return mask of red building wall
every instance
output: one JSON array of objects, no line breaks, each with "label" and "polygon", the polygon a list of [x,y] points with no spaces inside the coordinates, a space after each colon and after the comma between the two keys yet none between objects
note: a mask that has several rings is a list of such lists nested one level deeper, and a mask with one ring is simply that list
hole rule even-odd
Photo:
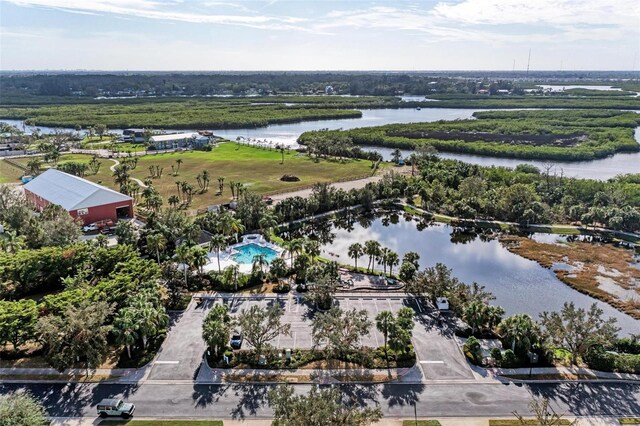
[{"label": "red building wall", "polygon": [[[132,200],[119,202],[86,208],[86,214],[78,214],[81,213],[77,210],[68,211],[72,217],[81,219],[85,225],[98,221],[110,219],[115,222],[118,218],[116,209],[122,207],[128,207],[128,217],[133,218],[133,204]],[[26,198],[35,205],[37,210],[41,211],[49,202],[25,189]]]}]

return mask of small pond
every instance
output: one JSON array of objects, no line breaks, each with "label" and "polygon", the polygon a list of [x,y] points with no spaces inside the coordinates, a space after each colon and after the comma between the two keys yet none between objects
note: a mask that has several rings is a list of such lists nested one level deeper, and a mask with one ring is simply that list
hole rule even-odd
[{"label": "small pond", "polygon": [[[466,283],[477,282],[497,296],[494,303],[503,307],[508,315],[525,312],[536,318],[542,311],[555,311],[561,309],[564,302],[573,302],[579,307],[587,308],[595,301],[605,311],[605,315],[615,317],[624,334],[636,332],[640,329],[640,322],[608,305],[580,293],[559,281],[551,270],[544,268],[535,262],[511,253],[496,240],[461,232],[457,229],[444,224],[427,224],[393,214],[375,218],[361,218],[348,224],[323,222],[312,225],[305,231],[315,233],[322,243],[323,256],[343,264],[353,264],[353,260],[348,256],[348,247],[355,242],[363,243],[371,239],[379,241],[381,245],[398,253],[401,259],[407,251],[414,251],[420,254],[420,269],[442,263],[453,269],[453,274]],[[366,265],[368,258],[362,257],[358,265]]]}]

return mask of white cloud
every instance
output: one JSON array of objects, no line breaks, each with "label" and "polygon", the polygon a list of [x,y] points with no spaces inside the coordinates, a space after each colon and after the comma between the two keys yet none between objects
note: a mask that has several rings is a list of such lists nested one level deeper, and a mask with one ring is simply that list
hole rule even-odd
[{"label": "white cloud", "polygon": [[20,6],[43,7],[79,13],[107,13],[125,16],[132,16],[150,19],[195,23],[233,25],[276,30],[282,29],[305,30],[305,28],[299,25],[305,19],[293,17],[277,17],[262,15],[246,15],[193,13],[181,12],[175,8],[161,8],[167,4],[151,0],[16,0],[5,0]]},{"label": "white cloud", "polygon": [[515,0],[464,0],[455,4],[440,2],[433,9],[434,16],[462,24],[484,24],[493,25],[516,24],[537,24],[557,26],[570,25],[585,25],[604,26],[608,25],[629,27],[637,29],[640,24],[640,3],[636,0],[617,0],[613,1],[593,0],[537,0],[533,1]]}]

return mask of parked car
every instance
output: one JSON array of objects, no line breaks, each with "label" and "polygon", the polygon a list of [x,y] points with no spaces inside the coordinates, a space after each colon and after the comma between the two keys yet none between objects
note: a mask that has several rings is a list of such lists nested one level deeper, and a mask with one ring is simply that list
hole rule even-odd
[{"label": "parked car", "polygon": [[98,224],[93,223],[92,224],[86,225],[83,227],[83,231],[86,232],[91,232],[96,231],[99,229],[97,225]]},{"label": "parked car", "polygon": [[91,232],[100,230],[101,231],[110,228],[114,226],[114,222],[110,219],[106,219],[108,220],[103,220],[92,223],[87,225],[83,227],[83,231],[86,232]]},{"label": "parked car", "polygon": [[230,340],[230,346],[234,349],[240,349],[242,345],[243,339],[243,337],[241,333],[240,333],[235,332],[232,336]]},{"label": "parked car", "polygon": [[135,410],[135,405],[131,403],[126,403],[120,399],[103,399],[97,406],[97,412],[100,417],[104,418],[110,416],[118,416],[126,419],[132,417]]}]

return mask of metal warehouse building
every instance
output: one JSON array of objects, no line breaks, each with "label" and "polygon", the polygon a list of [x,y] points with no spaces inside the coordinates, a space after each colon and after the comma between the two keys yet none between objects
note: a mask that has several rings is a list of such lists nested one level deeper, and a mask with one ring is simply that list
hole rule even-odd
[{"label": "metal warehouse building", "polygon": [[81,219],[86,224],[108,219],[115,221],[120,218],[133,218],[133,199],[130,197],[82,178],[53,169],[49,169],[24,185],[26,197],[41,211],[48,204],[56,204],[68,211],[72,217]]}]

